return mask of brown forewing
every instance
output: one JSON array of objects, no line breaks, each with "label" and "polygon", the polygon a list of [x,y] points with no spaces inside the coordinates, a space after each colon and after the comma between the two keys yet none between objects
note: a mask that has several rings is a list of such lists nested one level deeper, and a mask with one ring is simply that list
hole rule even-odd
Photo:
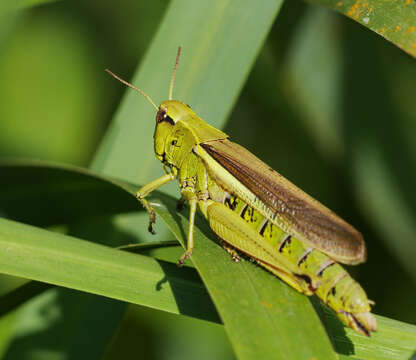
[{"label": "brown forewing", "polygon": [[361,234],[353,227],[344,221],[323,205],[301,190],[243,147],[226,139],[207,142],[200,144],[209,154],[214,159],[226,169],[239,181],[243,184],[274,212],[278,217],[290,225],[291,232],[300,240],[310,244],[319,250],[338,261],[347,264],[355,264],[365,261],[366,257],[365,245]]}]

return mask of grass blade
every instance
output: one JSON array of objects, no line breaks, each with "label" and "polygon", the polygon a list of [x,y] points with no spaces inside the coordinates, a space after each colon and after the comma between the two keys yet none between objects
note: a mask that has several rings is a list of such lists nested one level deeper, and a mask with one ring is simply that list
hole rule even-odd
[{"label": "grass blade", "polygon": [[[157,308],[176,313],[184,312],[190,315],[212,320],[216,320],[214,311],[204,288],[197,280],[196,274],[190,269],[181,271],[174,265],[157,261],[148,257],[120,251],[64,235],[47,231],[42,229],[0,218],[0,247],[1,251],[0,272],[10,275],[23,277],[105,296],[134,303]],[[152,295],[158,293],[156,297]]]},{"label": "grass blade", "polygon": [[345,1],[331,0],[307,0],[310,2],[327,6],[347,16],[380,35],[414,57],[416,57],[416,27],[415,23],[416,13],[416,2],[409,0],[397,1],[375,0],[362,1],[350,0]]}]

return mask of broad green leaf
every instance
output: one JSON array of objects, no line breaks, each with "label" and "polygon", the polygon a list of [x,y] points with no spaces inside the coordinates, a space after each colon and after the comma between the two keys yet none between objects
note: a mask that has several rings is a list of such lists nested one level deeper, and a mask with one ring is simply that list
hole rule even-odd
[{"label": "broad green leaf", "polygon": [[327,6],[343,14],[356,21],[390,41],[414,57],[416,57],[416,5],[415,1],[409,0],[401,0],[397,1],[387,0],[368,0],[364,1],[358,0],[307,0],[310,2]]},{"label": "broad green leaf", "polygon": [[0,272],[5,274],[23,277],[71,288],[160,309],[171,312],[198,316],[200,314],[201,318],[216,319],[212,306],[203,286],[196,281],[196,274],[190,269],[179,269],[174,265],[157,261],[148,257],[121,251],[72,237],[0,218],[0,245],[1,251]]}]

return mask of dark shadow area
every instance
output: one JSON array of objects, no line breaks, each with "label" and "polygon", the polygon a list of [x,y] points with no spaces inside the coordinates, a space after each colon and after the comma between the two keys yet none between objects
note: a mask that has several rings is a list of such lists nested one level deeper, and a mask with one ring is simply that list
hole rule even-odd
[{"label": "dark shadow area", "polygon": [[[175,264],[157,260],[166,274],[155,286],[158,291],[164,284],[169,283],[174,294],[179,310],[181,314],[220,323],[221,321],[213,303],[205,287],[196,270],[185,266],[180,268]],[[186,205],[179,213],[176,209],[177,199],[156,192],[152,195],[151,199],[161,203],[177,225],[181,236],[186,242],[187,236],[187,223],[183,220],[189,218],[189,209]],[[206,219],[197,211],[195,219],[196,226],[210,239],[216,238],[209,227]]]},{"label": "dark shadow area", "polygon": [[346,335],[345,326],[337,317],[333,310],[330,309],[321,302],[315,295],[309,298],[313,306],[321,320],[325,328],[333,346],[338,353],[346,355],[355,355],[355,350],[354,345],[351,341]]},{"label": "dark shadow area", "polygon": [[165,275],[155,286],[158,291],[162,286],[168,282],[174,294],[177,305],[181,314],[218,323],[222,323],[208,292],[198,274],[196,270],[185,267],[180,268],[174,264],[162,261],[158,261],[161,267],[164,271]]},{"label": "dark shadow area", "polygon": [[31,299],[54,287],[54,285],[32,280],[0,297],[0,316],[3,316],[8,313],[16,309]]},{"label": "dark shadow area", "polygon": [[84,173],[82,168],[65,168],[44,162],[28,161],[29,162],[0,163],[0,208],[7,218],[28,224],[42,227],[63,224],[67,224],[93,216],[140,211],[141,208],[133,196],[118,186],[90,174]]}]

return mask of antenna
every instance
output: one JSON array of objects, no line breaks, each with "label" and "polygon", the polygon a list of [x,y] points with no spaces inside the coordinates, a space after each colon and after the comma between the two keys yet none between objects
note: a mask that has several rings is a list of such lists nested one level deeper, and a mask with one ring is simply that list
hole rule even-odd
[{"label": "antenna", "polygon": [[169,91],[169,95],[168,100],[172,100],[173,89],[174,83],[175,78],[179,62],[181,50],[181,46],[178,47],[178,48],[175,65],[173,71],[170,82]]},{"label": "antenna", "polygon": [[149,101],[158,112],[159,108],[154,102],[151,98],[150,96],[149,96],[143,91],[139,89],[130,83],[124,80],[112,72],[108,69],[105,69],[105,71],[115,78],[127,86],[133,89],[139,93]]}]

